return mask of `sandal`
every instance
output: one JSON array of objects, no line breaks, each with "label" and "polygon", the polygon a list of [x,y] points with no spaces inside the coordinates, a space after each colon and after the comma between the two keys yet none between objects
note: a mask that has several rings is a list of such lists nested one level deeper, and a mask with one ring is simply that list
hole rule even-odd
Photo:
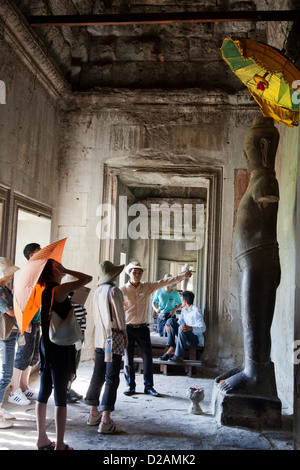
[{"label": "sandal", "polygon": [[173,355],[170,355],[166,353],[164,353],[160,358],[160,360],[164,361],[168,361],[169,359],[173,357]]},{"label": "sandal", "polygon": [[55,450],[55,442],[50,442],[48,445],[40,446],[39,445],[38,450]]}]

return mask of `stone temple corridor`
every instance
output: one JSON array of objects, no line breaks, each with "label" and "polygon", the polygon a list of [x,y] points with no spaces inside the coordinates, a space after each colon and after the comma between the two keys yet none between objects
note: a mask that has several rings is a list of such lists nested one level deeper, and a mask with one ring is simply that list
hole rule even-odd
[{"label": "stone temple corridor", "polygon": [[[119,435],[100,438],[95,428],[85,426],[89,407],[82,401],[68,407],[66,441],[77,450],[126,451],[173,451],[197,452],[204,450],[300,450],[300,382],[299,359],[300,323],[300,269],[299,126],[268,119],[249,90],[224,60],[222,46],[225,40],[253,41],[277,49],[296,70],[296,86],[300,86],[300,6],[298,0],[120,0],[0,0],[0,254],[22,269],[26,262],[23,251],[26,244],[34,242],[43,246],[67,238],[62,259],[63,266],[92,276],[85,306],[88,312],[85,338],[76,385],[83,396],[93,367],[94,343],[93,295],[97,288],[99,262],[108,260],[117,265],[139,260],[144,266],[142,281],[156,281],[168,274],[176,276],[188,265],[194,273],[188,283],[177,284],[177,290],[190,289],[195,295],[194,303],[203,313],[206,329],[201,364],[191,378],[175,367],[165,376],[154,363],[155,386],[162,396],[156,399],[142,394],[142,375],[137,373],[140,393],[132,397],[123,396],[125,382],[121,371],[115,418],[125,430]],[[272,193],[252,197],[265,228],[273,226],[275,243],[262,243],[263,248],[276,245],[276,263],[279,249],[280,281],[274,294],[261,295],[251,305],[256,314],[243,322],[242,293],[251,293],[251,288],[242,290],[240,280],[241,267],[235,253],[237,233],[241,225],[239,215],[245,209],[243,197],[262,168],[272,179]],[[227,378],[215,384],[215,378],[241,367],[245,362],[252,381],[247,390],[260,415],[256,430],[236,424],[226,426],[212,407],[217,386],[230,401]],[[17,415],[13,428],[0,429],[0,450],[35,450],[36,433],[34,405],[25,410],[7,403],[8,386],[3,406]],[[205,390],[202,415],[189,415],[186,389],[200,384]],[[246,137],[256,122],[264,130],[263,122],[276,129],[276,144],[268,133],[245,152]],[[280,417],[276,426],[265,426],[271,419],[265,408],[264,388],[277,392],[276,411]],[[247,349],[253,317],[257,322],[256,337],[251,339],[252,353],[263,356],[258,368]],[[157,319],[150,301],[147,321],[152,335],[157,333]],[[261,326],[262,310],[275,297],[271,319]],[[265,276],[258,288],[266,286],[276,270],[265,271],[264,254],[259,258]],[[261,167],[252,169],[249,156],[257,144]],[[270,200],[276,204],[276,219],[264,215]],[[30,380],[36,391],[40,385],[36,366]],[[52,401],[49,413],[49,431],[55,436]],[[247,226],[255,240],[261,240],[262,230]],[[118,279],[119,287],[129,280],[124,270]],[[294,98],[298,99],[299,89],[295,87]]]}]

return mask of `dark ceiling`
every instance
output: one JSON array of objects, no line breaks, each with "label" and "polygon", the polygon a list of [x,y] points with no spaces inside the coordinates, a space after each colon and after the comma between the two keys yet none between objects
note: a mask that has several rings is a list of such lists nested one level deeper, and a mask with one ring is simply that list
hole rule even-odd
[{"label": "dark ceiling", "polygon": [[[200,88],[204,90],[219,90],[232,94],[244,88],[222,59],[220,48],[224,38],[232,35],[247,37],[263,42],[268,42],[268,25],[265,21],[225,22],[179,22],[173,21],[154,24],[116,24],[69,26],[32,26],[34,31],[44,44],[48,52],[54,59],[73,90],[88,91],[101,87],[141,89],[146,88],[174,89],[193,88]],[[142,13],[147,15],[160,13],[173,15],[182,12],[188,13],[215,12],[254,12],[258,10],[275,10],[277,5],[286,10],[293,9],[295,2],[270,0],[243,1],[217,0],[198,1],[162,0],[102,0],[13,0],[25,17],[39,16],[74,15],[78,18],[82,15],[119,14],[128,17],[133,14]],[[292,43],[296,56],[300,48],[297,37]],[[284,28],[290,32],[292,23],[285,22]]]}]

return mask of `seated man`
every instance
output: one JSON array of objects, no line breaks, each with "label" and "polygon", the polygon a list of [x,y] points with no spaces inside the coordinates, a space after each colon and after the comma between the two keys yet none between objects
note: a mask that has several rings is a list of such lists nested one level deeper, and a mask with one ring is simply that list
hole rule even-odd
[{"label": "seated man", "polygon": [[[152,306],[154,310],[158,315],[157,320],[157,326],[158,332],[161,337],[167,336],[165,328],[166,323],[168,318],[175,317],[176,310],[178,310],[181,306],[181,301],[180,294],[175,290],[176,284],[164,287],[155,292],[152,298]],[[167,274],[163,277],[166,279],[173,276],[171,274]]]},{"label": "seated man", "polygon": [[[168,339],[167,345],[170,346],[167,352],[160,358],[165,360],[169,359],[175,362],[182,362],[185,356],[185,348],[188,347],[204,346],[204,338],[203,333],[207,330],[203,318],[202,311],[193,305],[194,295],[191,291],[184,291],[182,294],[182,303],[181,316],[178,324],[174,318],[167,319],[166,328]],[[176,334],[178,337],[176,348],[174,348],[175,338]]]}]

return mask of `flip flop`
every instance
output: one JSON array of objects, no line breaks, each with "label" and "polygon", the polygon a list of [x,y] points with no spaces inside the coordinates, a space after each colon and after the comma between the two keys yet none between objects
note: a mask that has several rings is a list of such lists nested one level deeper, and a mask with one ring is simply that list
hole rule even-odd
[{"label": "flip flop", "polygon": [[39,450],[55,450],[55,442],[51,442],[47,445],[43,446],[39,446],[38,449]]},{"label": "flip flop", "polygon": [[164,353],[160,358],[160,360],[164,361],[168,361],[172,356],[173,358],[173,356],[166,353]]},{"label": "flip flop", "polygon": [[65,450],[75,450],[73,448],[66,444],[65,445],[64,451]]}]

